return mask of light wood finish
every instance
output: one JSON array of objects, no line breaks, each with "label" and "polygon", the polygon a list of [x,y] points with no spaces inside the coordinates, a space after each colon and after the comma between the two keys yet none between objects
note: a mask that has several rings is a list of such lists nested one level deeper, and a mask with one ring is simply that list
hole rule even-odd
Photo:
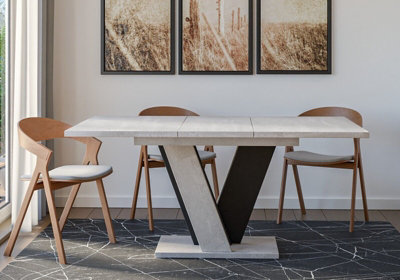
[{"label": "light wood finish", "polygon": [[[117,218],[119,219],[123,219],[125,220],[130,219],[131,215],[131,208],[125,208],[123,209],[122,209]],[[146,219],[147,217],[147,213],[148,213],[147,209],[139,208],[141,209],[136,209],[135,214],[135,218],[138,219]]]},{"label": "light wood finish", "polygon": [[[69,216],[67,217],[70,219],[86,219],[90,217],[93,210],[93,208],[79,207],[73,207],[70,212]],[[62,211],[63,209],[61,208],[57,208],[60,209]]]},{"label": "light wood finish", "polygon": [[[283,220],[287,220],[289,221],[296,220],[296,217],[293,210],[291,209],[284,209],[281,214]],[[276,220],[277,214],[278,214],[278,210],[272,209],[268,209],[264,212],[266,212],[266,219],[269,220]]]},{"label": "light wood finish", "polygon": [[[347,218],[351,215],[351,211],[345,210],[326,209],[322,210],[322,211],[328,221],[344,221],[349,219]],[[357,219],[358,221],[358,218]]]},{"label": "light wood finish", "polygon": [[250,220],[266,220],[266,214],[264,210],[265,209],[254,209],[250,217]]},{"label": "light wood finish", "polygon": [[7,241],[7,240],[9,237],[10,236],[12,227],[11,226],[11,217],[10,217],[4,221],[0,224],[0,245]]},{"label": "light wood finish", "polygon": [[[95,208],[90,214],[90,218],[95,219],[101,219],[104,217],[103,214],[102,208]],[[110,215],[112,219],[117,219],[122,209],[120,208],[110,208]],[[70,217],[69,219],[71,219]]]},{"label": "light wood finish", "polygon": [[[386,218],[382,215],[381,211],[375,210],[369,210],[369,220],[372,221],[386,221]],[[357,221],[361,221],[364,220],[364,211],[362,210],[356,210],[355,213],[355,218]]]},{"label": "light wood finish", "polygon": [[[166,164],[162,160],[151,158],[149,158],[147,146],[141,146],[140,152],[137,172],[133,198],[130,217],[131,219],[135,218],[138,197],[142,172],[143,167],[145,172],[146,188],[147,202],[149,226],[150,231],[154,230],[153,212],[151,195],[150,174],[149,170],[152,168],[164,168]],[[184,116],[199,116],[196,113],[182,108],[176,107],[161,106],[157,107],[148,108],[140,112],[138,116],[148,116],[146,117],[157,116],[173,117]],[[219,195],[219,190],[216,166],[215,158],[202,161],[203,169],[206,165],[210,164],[212,173],[215,199],[217,200]],[[204,151],[214,152],[213,146],[205,146]]]},{"label": "light wood finish", "polygon": [[[8,244],[4,252],[4,256],[10,256],[12,252],[33,194],[35,190],[44,189],[55,240],[59,261],[62,264],[66,264],[66,258],[61,233],[70,212],[81,183],[85,182],[88,180],[58,181],[49,177],[48,167],[53,151],[52,151],[38,142],[58,138],[64,138],[64,131],[72,126],[65,123],[45,118],[28,118],[19,122],[18,127],[20,145],[27,150],[37,156],[37,160],[35,168],[22,204],[21,209],[10,236]],[[102,142],[95,138],[71,138],[77,141],[86,144],[86,151],[83,162],[83,165],[93,164],[97,166],[98,162],[97,156]],[[98,187],[100,198],[102,204],[104,217],[111,244],[116,242],[113,229],[103,185],[102,178],[98,178],[96,182]],[[73,186],[65,208],[62,213],[59,221],[58,219],[54,199],[54,190],[68,186]]]},{"label": "light wood finish", "polygon": [[[49,216],[45,216],[41,221],[40,220],[38,225],[33,227],[31,232],[27,233],[21,233],[19,236],[19,241],[15,246],[14,250],[13,251],[15,256],[16,256],[24,250],[50,223],[50,219]],[[14,257],[8,256],[6,256],[2,253],[6,250],[7,243],[4,243],[0,245],[0,271],[1,271],[11,262],[15,260]]]},{"label": "light wood finish", "polygon": [[327,220],[324,214],[321,210],[317,209],[310,209],[312,210],[308,210],[306,214],[304,214],[300,211],[302,210],[295,210],[293,211],[297,221],[325,221]]},{"label": "light wood finish", "polygon": [[[352,187],[351,198],[349,231],[353,233],[354,227],[357,178],[357,173],[359,170],[365,221],[369,221],[366,192],[365,189],[364,175],[360,147],[360,138],[354,138],[354,153],[353,160],[332,162],[327,163],[325,162],[307,162],[294,160],[284,157],[284,163],[281,189],[279,206],[277,218],[277,224],[281,223],[282,219],[282,214],[284,202],[287,169],[288,165],[292,165],[301,210],[303,215],[306,214],[299,176],[297,166],[310,166],[325,167],[347,169],[352,169],[353,171]],[[361,114],[354,110],[346,108],[336,107],[324,107],[310,110],[301,114],[299,117],[317,117],[340,116],[347,118],[358,126],[362,127],[363,123]],[[291,146],[286,147],[286,153],[294,151],[293,147]]]},{"label": "light wood finish", "polygon": [[381,213],[385,218],[388,221],[399,231],[400,231],[400,211],[396,210],[398,211],[391,210],[387,210],[385,211],[380,211]]}]

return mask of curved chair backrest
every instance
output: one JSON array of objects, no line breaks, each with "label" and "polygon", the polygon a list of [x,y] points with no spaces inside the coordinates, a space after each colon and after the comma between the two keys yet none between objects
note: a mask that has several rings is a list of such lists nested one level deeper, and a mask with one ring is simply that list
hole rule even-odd
[{"label": "curved chair backrest", "polygon": [[33,117],[21,120],[18,124],[19,134],[19,142],[22,147],[42,158],[47,158],[52,154],[52,150],[37,142],[59,138],[66,138],[73,139],[87,145],[85,157],[84,163],[88,162],[97,163],[97,155],[102,142],[96,138],[90,137],[64,137],[64,131],[72,126],[68,124],[60,121],[47,118]]},{"label": "curved chair backrest", "polygon": [[31,118],[22,119],[19,123],[19,129],[28,137],[37,142],[40,141],[49,140],[57,138],[64,138],[64,131],[72,126],[71,125],[55,120],[46,118],[35,117]]},{"label": "curved chair backrest", "polygon": [[298,116],[340,116],[348,118],[350,120],[360,126],[363,126],[363,121],[362,117],[360,113],[352,109],[340,107],[320,107],[322,108],[318,108],[312,109],[301,114]]},{"label": "curved chair backrest", "polygon": [[145,109],[139,113],[139,116],[199,116],[198,114],[189,110],[183,108],[166,106],[160,106],[156,107],[153,107]]}]

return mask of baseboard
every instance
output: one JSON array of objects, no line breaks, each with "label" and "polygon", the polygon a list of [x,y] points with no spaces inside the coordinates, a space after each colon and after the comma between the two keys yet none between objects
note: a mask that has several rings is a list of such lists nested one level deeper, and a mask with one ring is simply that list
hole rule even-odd
[{"label": "baseboard", "polygon": [[[350,198],[335,197],[337,198],[305,198],[305,204],[307,209],[350,209]],[[368,198],[368,206],[370,210],[378,209],[381,210],[400,210],[400,198]],[[168,197],[152,196],[152,203],[154,208],[180,208],[175,197]],[[115,208],[127,208],[131,207],[132,199],[131,197],[114,196],[108,196],[108,202],[110,207]],[[78,196],[73,207],[100,207],[100,202],[98,197],[92,196]],[[276,209],[278,205],[278,197],[259,197],[255,206],[256,209]],[[297,197],[289,197],[285,199],[285,209],[299,209],[299,203]],[[63,207],[67,199],[67,196],[59,196],[55,198],[57,207]],[[138,202],[138,208],[144,208],[147,206],[147,202],[146,197],[139,197]],[[356,209],[362,209],[362,202],[360,197],[356,202]]]}]

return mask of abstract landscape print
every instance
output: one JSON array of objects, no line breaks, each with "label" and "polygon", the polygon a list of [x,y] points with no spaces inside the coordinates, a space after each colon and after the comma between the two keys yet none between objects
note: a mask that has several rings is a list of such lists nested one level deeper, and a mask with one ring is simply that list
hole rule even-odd
[{"label": "abstract landscape print", "polygon": [[258,58],[257,73],[262,74],[331,74],[331,0],[258,0],[257,5],[258,14],[257,19],[258,36],[257,47]]},{"label": "abstract landscape print", "polygon": [[179,70],[180,74],[252,74],[252,27],[253,23],[252,18],[252,0],[180,0],[180,22],[179,26],[180,46],[180,65]]},{"label": "abstract landscape print", "polygon": [[175,11],[174,4],[174,0],[102,0],[102,74],[173,74],[175,65],[174,56],[174,30],[175,22],[174,17]]}]

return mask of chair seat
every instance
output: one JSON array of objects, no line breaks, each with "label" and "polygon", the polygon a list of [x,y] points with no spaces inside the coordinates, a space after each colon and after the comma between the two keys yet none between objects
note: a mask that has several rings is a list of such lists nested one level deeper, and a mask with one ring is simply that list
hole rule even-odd
[{"label": "chair seat", "polygon": [[[54,169],[49,171],[49,176],[51,181],[93,181],[104,177],[112,173],[112,167],[104,165],[66,165],[64,166],[58,167]],[[21,176],[23,180],[30,180],[32,176],[33,175],[29,174]]]},{"label": "chair seat", "polygon": [[[208,160],[216,158],[216,153],[207,151],[204,151],[198,150],[199,156],[202,162],[203,161]],[[148,155],[149,159],[151,159],[159,161],[163,161],[163,159],[161,155],[157,154],[150,154]]]},{"label": "chair seat", "polygon": [[287,159],[309,163],[327,163],[325,164],[333,163],[331,164],[338,163],[347,162],[352,160],[354,159],[353,155],[343,156],[326,155],[322,154],[314,153],[306,151],[295,151],[291,152],[285,153],[285,158]]}]

